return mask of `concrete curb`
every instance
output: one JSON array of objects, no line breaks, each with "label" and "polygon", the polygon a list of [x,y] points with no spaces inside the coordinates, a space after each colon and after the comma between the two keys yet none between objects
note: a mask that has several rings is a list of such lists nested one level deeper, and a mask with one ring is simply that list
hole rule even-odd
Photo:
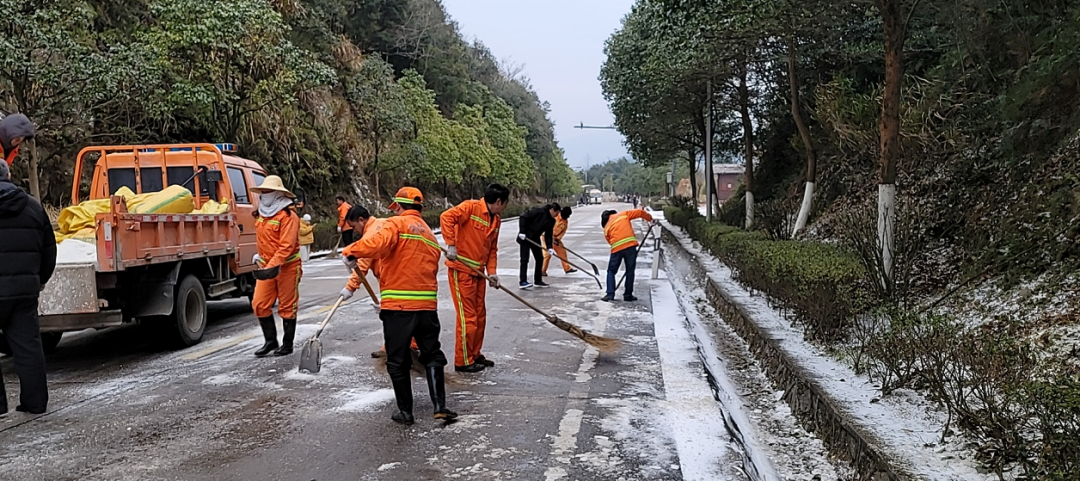
[{"label": "concrete curb", "polygon": [[[755,321],[749,310],[713,281],[699,263],[692,263],[694,275],[704,280],[708,302],[748,345],[751,352],[761,364],[766,375],[783,393],[783,398],[806,429],[820,437],[834,454],[848,460],[860,479],[875,481],[896,481],[916,478],[889,463],[888,458],[879,448],[880,443],[853,420],[836,404],[816,378],[795,359]],[[665,227],[662,234],[665,248],[675,249],[692,259],[696,258],[694,254],[687,251],[679,240]]]}]

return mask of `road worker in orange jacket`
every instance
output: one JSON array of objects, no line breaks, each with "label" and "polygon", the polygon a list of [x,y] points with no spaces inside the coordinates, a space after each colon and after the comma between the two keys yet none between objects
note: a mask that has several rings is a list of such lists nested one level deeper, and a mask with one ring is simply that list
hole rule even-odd
[{"label": "road worker in orange jacket", "polygon": [[613,210],[603,211],[601,219],[606,239],[611,247],[611,253],[607,269],[607,286],[606,295],[602,300],[608,302],[614,300],[616,284],[616,276],[621,262],[626,264],[626,283],[623,297],[624,301],[634,301],[638,299],[633,295],[634,279],[638,250],[637,246],[639,245],[631,221],[635,219],[642,219],[649,222],[655,222],[649,212],[639,209],[635,209],[618,213]]},{"label": "road worker in orange jacket", "polygon": [[[265,344],[254,353],[257,357],[265,357],[273,351],[276,356],[292,354],[299,300],[299,286],[302,274],[299,244],[299,233],[300,221],[292,207],[295,196],[284,187],[280,177],[272,175],[265,178],[262,184],[250,190],[259,194],[259,205],[255,224],[257,252],[253,259],[254,263],[264,270],[278,269],[277,275],[270,279],[256,281],[252,307],[263,331]],[[278,305],[278,313],[282,319],[283,329],[282,344],[278,344],[273,309],[275,301]]]},{"label": "road worker in orange jacket", "polygon": [[417,188],[405,187],[398,191],[390,208],[398,214],[385,220],[379,230],[353,244],[350,256],[343,258],[351,271],[361,258],[379,259],[380,277],[381,317],[387,354],[387,370],[392,382],[398,410],[390,417],[393,421],[407,425],[413,424],[409,342],[414,337],[419,347],[419,361],[425,366],[427,382],[434,407],[434,419],[454,419],[458,414],[446,408],[444,374],[443,369],[447,362],[439,341],[440,328],[437,309],[438,265],[441,255],[440,246],[431,230],[421,217],[423,195]]},{"label": "road worker in orange jacket", "polygon": [[[359,206],[352,206],[346,215],[345,222],[351,227],[352,231],[359,234],[355,240],[358,241],[377,232],[380,228],[385,219],[373,218],[365,207]],[[378,260],[356,256],[350,245],[343,249],[342,256],[346,258],[350,256],[357,258],[357,267],[365,277],[369,271],[373,273],[376,279],[379,279]],[[348,300],[361,286],[361,281],[356,272],[352,271],[346,287],[341,292],[341,296]]]},{"label": "road worker in orange jacket", "polygon": [[[568,228],[568,220],[572,213],[572,209],[568,206],[561,208],[560,217],[556,219],[556,224],[553,230],[553,249],[560,259],[565,273],[567,274],[577,272],[566,260],[567,254],[565,249],[562,244],[562,239]],[[552,256],[546,246],[543,252],[544,259],[543,266],[543,276],[547,276],[547,270]]]},{"label": "road worker in orange jacket", "polygon": [[508,203],[510,190],[500,184],[492,184],[487,187],[483,200],[467,200],[440,215],[441,232],[447,247],[447,271],[451,293],[456,312],[455,371],[475,373],[495,365],[481,353],[486,325],[486,282],[477,272],[486,272],[492,287],[498,287],[497,264],[497,252],[501,220],[500,215]]},{"label": "road worker in orange jacket", "polygon": [[[354,243],[378,231],[385,219],[380,219],[372,217],[367,209],[361,206],[352,206],[346,216],[346,222],[353,228],[353,232],[358,234]],[[359,276],[354,269],[350,274],[346,287],[339,293],[344,300],[349,300],[362,285],[360,274]],[[357,257],[357,266],[361,274],[366,277],[370,270],[378,280],[379,276],[379,261],[375,259]],[[385,345],[377,351],[372,352],[372,358],[382,358],[386,356]],[[346,258],[350,256],[356,257],[350,246],[343,249],[342,256]],[[414,339],[410,346],[412,350],[419,350]]]},{"label": "road worker in orange jacket", "polygon": [[346,222],[345,217],[352,206],[347,202],[343,196],[337,196],[336,198],[338,214],[337,232],[341,235],[341,243],[344,248],[359,238],[358,235],[354,236],[355,232],[349,223]]}]

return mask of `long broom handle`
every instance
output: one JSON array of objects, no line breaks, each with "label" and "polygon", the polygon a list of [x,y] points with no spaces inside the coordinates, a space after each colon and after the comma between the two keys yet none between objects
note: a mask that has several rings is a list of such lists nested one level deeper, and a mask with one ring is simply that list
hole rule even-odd
[{"label": "long broom handle", "polygon": [[[643,237],[636,250],[639,253],[644,246],[655,224],[650,222],[650,224],[645,236]],[[627,274],[625,271],[615,287],[615,290],[618,290],[625,278]]]},{"label": "long broom handle", "polygon": [[[526,301],[522,298],[507,289],[499,283],[496,288],[510,295],[518,301],[532,309],[546,318],[550,320],[554,317],[550,315]],[[462,263],[473,272],[489,282],[491,281],[491,278],[487,275],[470,265]],[[445,254],[448,254],[446,248],[439,246],[440,250]]]},{"label": "long broom handle", "polygon": [[[594,278],[599,284],[599,279],[595,275],[591,274],[585,269],[568,261],[565,257],[561,257],[556,254],[555,257],[567,263],[578,270],[587,274]],[[539,248],[543,249],[543,246],[530,239],[526,237],[525,240],[535,246]],[[550,250],[554,250],[553,246]]]},{"label": "long broom handle", "polygon": [[594,264],[586,258],[577,253],[566,246],[562,245],[563,249],[578,257],[579,258],[588,263],[595,269],[596,268],[595,264]]}]

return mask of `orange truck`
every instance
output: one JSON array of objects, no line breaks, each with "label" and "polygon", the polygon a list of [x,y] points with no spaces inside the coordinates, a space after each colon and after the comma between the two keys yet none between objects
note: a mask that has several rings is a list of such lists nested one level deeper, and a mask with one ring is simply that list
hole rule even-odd
[{"label": "orange truck", "polygon": [[[207,324],[207,301],[252,295],[254,287],[252,258],[256,252],[254,217],[259,201],[249,189],[262,183],[266,171],[255,162],[232,155],[236,148],[228,144],[172,144],[154,145],[90,147],[83,149],[76,160],[71,205],[87,200],[110,199],[111,209],[95,216],[96,258],[86,258],[87,262],[58,263],[56,272],[42,293],[39,310],[43,343],[48,351],[55,347],[64,332],[116,326],[133,321],[146,325],[173,346],[189,346],[200,342]],[[210,200],[227,201],[228,211],[223,214],[129,214],[123,198],[113,194],[123,186],[138,194],[157,192],[171,185],[181,185],[192,192],[196,210]]]}]

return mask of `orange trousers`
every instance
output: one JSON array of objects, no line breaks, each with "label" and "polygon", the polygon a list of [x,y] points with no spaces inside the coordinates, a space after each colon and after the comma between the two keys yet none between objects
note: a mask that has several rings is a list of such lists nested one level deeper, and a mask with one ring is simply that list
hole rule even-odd
[{"label": "orange trousers", "polygon": [[[543,250],[543,261],[542,272],[546,273],[551,259],[546,247]],[[554,248],[559,257],[565,259],[567,256],[565,249],[560,245],[556,245]],[[567,262],[560,259],[565,273],[569,271],[573,268]],[[545,243],[542,238],[541,245],[547,244]]]},{"label": "orange trousers", "polygon": [[296,319],[299,301],[299,286],[302,274],[301,262],[297,260],[282,265],[278,276],[269,280],[257,280],[256,283],[252,305],[256,318],[272,317],[274,303],[278,302],[278,315],[284,319]]},{"label": "orange trousers", "polygon": [[485,301],[487,281],[482,278],[469,273],[449,268],[448,273],[451,295],[457,315],[455,319],[455,366],[463,366],[474,364],[481,353],[486,325],[486,305]]}]

